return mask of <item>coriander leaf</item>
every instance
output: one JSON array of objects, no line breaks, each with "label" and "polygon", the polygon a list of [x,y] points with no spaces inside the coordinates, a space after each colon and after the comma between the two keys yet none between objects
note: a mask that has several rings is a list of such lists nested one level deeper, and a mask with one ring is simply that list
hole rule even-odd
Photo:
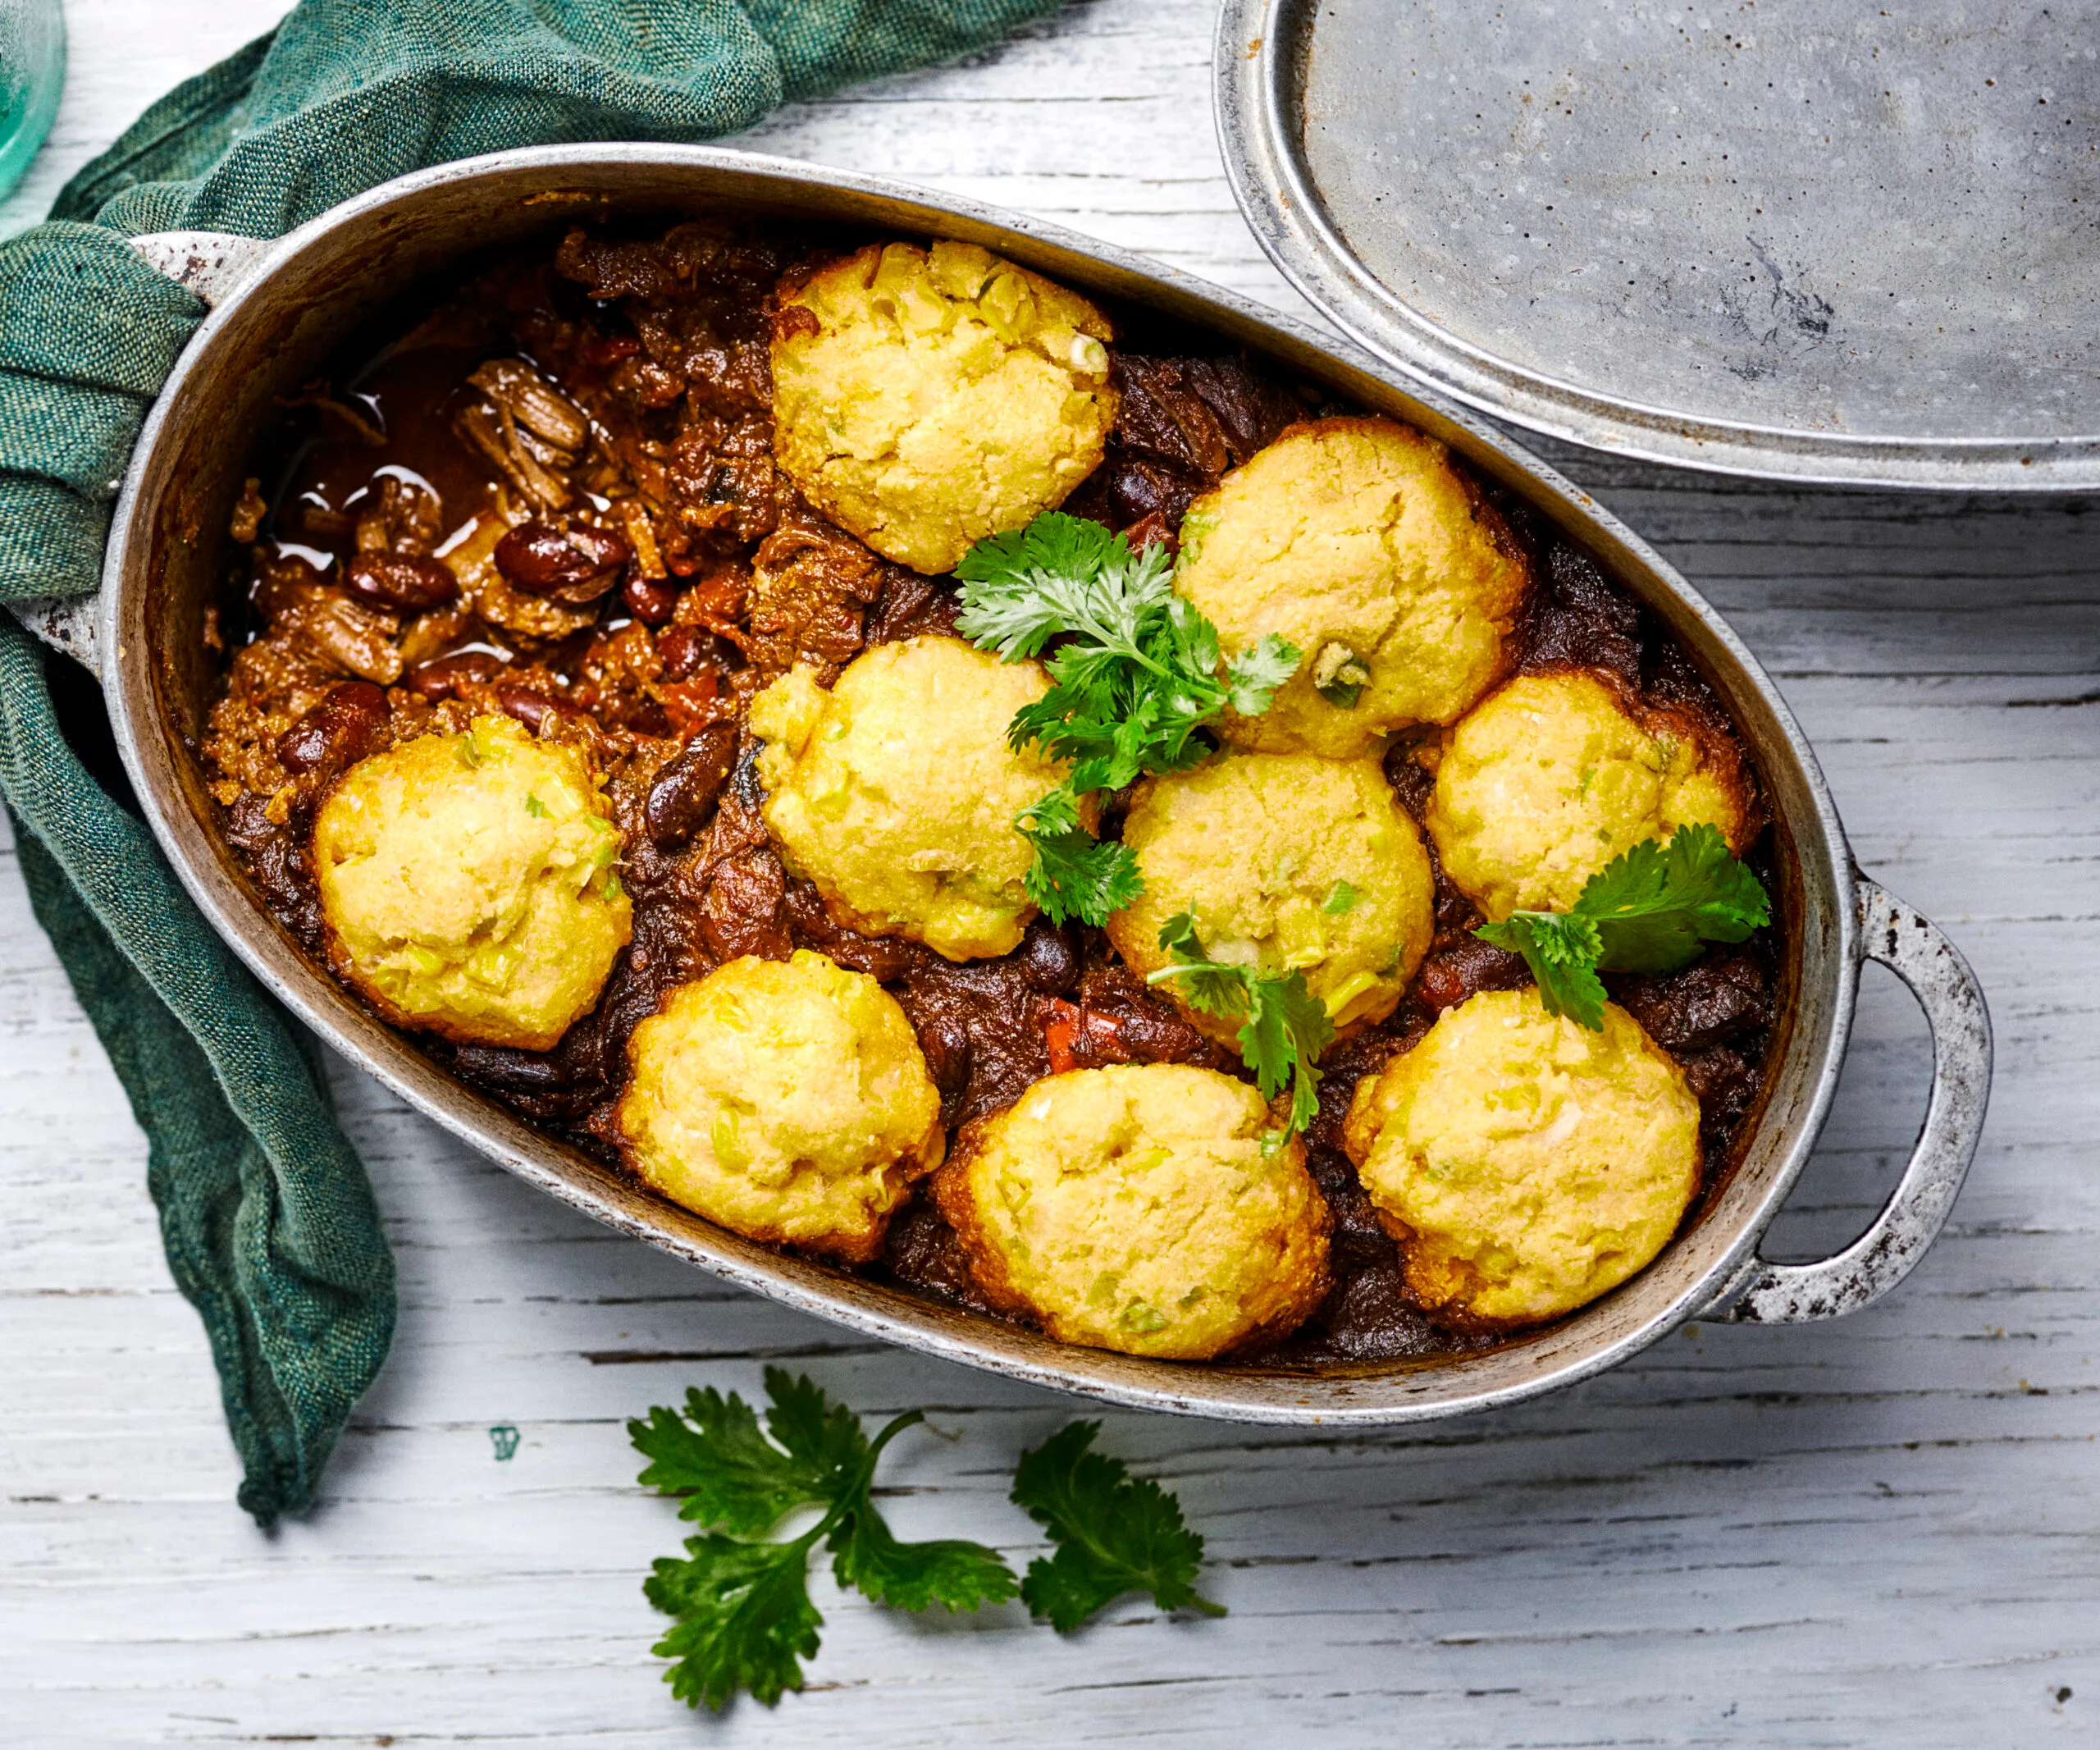
[{"label": "coriander leaf", "polygon": [[957,630],[982,647],[996,649],[1005,661],[1016,661],[1034,655],[1054,636],[1069,632],[1128,656],[1137,656],[1139,633],[1171,596],[1171,565],[1162,546],[1156,545],[1134,555],[1123,537],[1089,520],[1047,511],[1016,534],[995,536],[977,544],[955,569],[965,588]]},{"label": "coriander leaf", "polygon": [[841,1588],[857,1588],[873,1601],[892,1607],[920,1612],[938,1603],[951,1611],[975,1611],[984,1604],[1002,1602],[1017,1595],[1018,1583],[1010,1567],[993,1550],[972,1542],[952,1539],[909,1542],[897,1541],[879,1514],[871,1509],[856,1511],[831,1531],[828,1545],[834,1555],[834,1576]]},{"label": "coriander leaf", "polygon": [[1055,790],[1048,790],[1014,817],[1014,824],[1021,832],[1040,833],[1053,837],[1069,832],[1084,832],[1084,825],[1080,825],[1080,799],[1068,784],[1062,784]]},{"label": "coriander leaf", "polygon": [[1739,942],[1769,921],[1769,897],[1751,870],[1731,853],[1721,832],[1710,823],[1680,827],[1665,846],[1653,839],[1637,843],[1589,880],[1575,905],[1575,912],[1596,921],[1602,942],[1601,966],[1636,973],[1677,971],[1697,956],[1701,941]]},{"label": "coriander leaf", "polygon": [[1243,1059],[1254,1071],[1263,1099],[1271,1099],[1286,1085],[1293,1089],[1289,1131],[1303,1131],[1317,1113],[1319,1075],[1315,1062],[1334,1037],[1333,1024],[1323,1002],[1311,994],[1299,971],[1276,976],[1251,966],[1214,962],[1199,940],[1191,915],[1183,912],[1169,919],[1159,932],[1159,946],[1174,957],[1175,963],[1148,976],[1148,984],[1173,978],[1193,1008],[1223,1017],[1245,1016],[1238,1036]]},{"label": "coriander leaf", "polygon": [[1157,939],[1162,948],[1176,957],[1176,964],[1148,975],[1148,984],[1172,979],[1191,1006],[1202,1012],[1228,1017],[1246,1012],[1250,1003],[1249,989],[1253,976],[1252,968],[1212,962],[1198,937],[1190,913],[1176,913],[1162,928]]},{"label": "coriander leaf", "polygon": [[1102,523],[1052,511],[1039,515],[1023,528],[993,535],[976,543],[956,569],[956,575],[964,581],[995,583],[1036,572],[1085,576],[1103,566],[1112,555],[1114,537]]},{"label": "coriander leaf", "polygon": [[[1156,742],[1171,738],[1162,734],[1166,715],[1173,709],[1171,701],[1162,701],[1157,694],[1148,694],[1136,701],[1129,713],[1116,725],[1112,738],[1113,752],[1089,788],[1118,788],[1134,782],[1148,763],[1147,755]],[[1074,773],[1074,790],[1080,788],[1079,771]]]},{"label": "coriander leaf", "polygon": [[1084,610],[1085,583],[1114,563],[1120,539],[1098,523],[1053,512],[1039,515],[1024,529],[992,536],[976,543],[956,569],[955,575],[966,584],[964,611],[957,619],[958,630],[980,647],[994,649],[1008,662],[1034,656],[1051,637],[1073,628],[1071,621]]},{"label": "coriander leaf", "polygon": [[806,1453],[785,1452],[765,1438],[754,1411],[736,1394],[725,1398],[711,1388],[689,1391],[683,1416],[665,1406],[653,1407],[646,1420],[629,1421],[628,1431],[634,1446],[651,1460],[637,1480],[664,1493],[682,1496],[679,1517],[742,1535],[762,1535],[795,1506],[830,1499],[834,1487],[835,1466]]},{"label": "coriander leaf", "polygon": [[914,1410],[896,1417],[867,1445],[847,1513],[828,1524],[828,1547],[834,1555],[834,1575],[841,1587],[856,1587],[874,1602],[917,1611],[937,1602],[950,1611],[971,1610],[1015,1596],[1018,1583],[1002,1558],[985,1547],[959,1539],[905,1544],[896,1538],[869,1496],[870,1487],[880,1452],[898,1432],[924,1420],[923,1412]]},{"label": "coriander leaf", "polygon": [[1227,669],[1228,692],[1232,710],[1244,716],[1258,715],[1267,711],[1276,690],[1294,674],[1302,658],[1297,648],[1275,634],[1268,634],[1257,646],[1233,660]]},{"label": "coriander leaf", "polygon": [[1054,924],[1061,925],[1072,916],[1098,926],[1112,912],[1132,902],[1143,889],[1134,857],[1121,843],[1097,841],[1080,824],[1075,797],[1069,784],[1051,792],[1015,818],[1014,825],[1035,848],[1036,856],[1025,877],[1025,887],[1030,898]]},{"label": "coriander leaf", "polygon": [[1519,911],[1502,922],[1482,925],[1474,933],[1493,944],[1521,953],[1536,980],[1545,1008],[1592,1030],[1601,1030],[1605,996],[1598,970],[1655,973],[1677,971],[1696,958],[1704,941],[1739,942],[1769,921],[1769,898],[1753,872],[1731,853],[1718,828],[1703,823],[1678,828],[1666,844],[1651,838],[1635,844],[1590,879],[1570,912],[1562,914]]},{"label": "coriander leaf", "polygon": [[1075,917],[1098,927],[1112,913],[1132,903],[1143,891],[1143,882],[1133,855],[1121,843],[1097,841],[1082,831],[1056,835],[1028,834],[1036,849],[1036,857],[1025,877],[1025,888],[1031,901],[1057,925]]},{"label": "coriander leaf", "polygon": [[763,1375],[770,1404],[766,1418],[767,1431],[795,1461],[828,1478],[824,1496],[834,1499],[852,1486],[856,1474],[871,1463],[874,1449],[861,1431],[858,1417],[845,1405],[831,1404],[825,1393],[806,1376],[792,1376],[781,1368],[768,1367]]},{"label": "coriander leaf", "polygon": [[1473,933],[1491,944],[1522,954],[1537,985],[1541,1001],[1549,1015],[1564,1016],[1595,1031],[1602,1030],[1605,991],[1595,971],[1600,948],[1594,922],[1574,915],[1518,911],[1504,921],[1481,925]]},{"label": "coriander leaf", "polygon": [[1285,978],[1258,977],[1251,982],[1249,1017],[1238,1035],[1244,1059],[1256,1072],[1258,1086],[1264,1098],[1272,1098],[1285,1085],[1292,1088],[1290,1130],[1303,1131],[1317,1113],[1318,1058],[1335,1035],[1331,1020],[1323,1002],[1311,994],[1301,971],[1294,970]]},{"label": "coriander leaf", "polygon": [[1078,799],[1072,786],[1066,784],[1050,791],[1016,817],[1016,825],[1024,833],[1055,835],[1083,831],[1078,806]]},{"label": "coriander leaf", "polygon": [[1174,659],[1173,666],[1186,674],[1214,676],[1222,660],[1219,636],[1213,624],[1190,601],[1177,594],[1167,604],[1164,624]]},{"label": "coriander leaf", "polygon": [[1090,700],[1084,685],[1054,685],[1041,698],[1020,708],[1008,725],[1008,742],[1017,753],[1034,744],[1048,759],[1078,759],[1107,756],[1114,749],[1116,729],[1122,719],[1112,700]]},{"label": "coriander leaf", "polygon": [[1209,1615],[1224,1615],[1223,1607],[1198,1596],[1193,1588],[1203,1558],[1203,1538],[1185,1527],[1176,1498],[1152,1481],[1130,1478],[1123,1463],[1089,1451],[1099,1423],[1082,1421],[1070,1424],[1020,1458],[1011,1498],[1046,1528],[1058,1547],[1053,1556],[1031,1561],[1020,1593],[1034,1615],[1047,1619],[1059,1633],[1071,1632],[1118,1597],[1132,1591],[1148,1592],[1162,1610],[1192,1607]]},{"label": "coriander leaf", "polygon": [[1158,937],[1158,945],[1163,949],[1194,962],[1207,962],[1208,957],[1200,941],[1191,914],[1185,911],[1174,915],[1162,926]]},{"label": "coriander leaf", "polygon": [[799,1690],[803,1680],[799,1660],[816,1655],[822,1618],[807,1597],[806,1565],[811,1536],[781,1544],[746,1543],[713,1533],[687,1540],[687,1559],[659,1558],[643,1587],[650,1604],[677,1619],[652,1651],[675,1661],[666,1674],[674,1694],[691,1705],[720,1710],[741,1688],[769,1707],[786,1690]]}]

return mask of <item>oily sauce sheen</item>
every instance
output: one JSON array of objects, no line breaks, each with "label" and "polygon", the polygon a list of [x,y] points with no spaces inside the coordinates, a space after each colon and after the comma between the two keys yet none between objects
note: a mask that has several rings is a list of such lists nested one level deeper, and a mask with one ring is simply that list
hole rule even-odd
[{"label": "oily sauce sheen", "polygon": [[[804,947],[879,980],[906,1011],[952,1130],[1009,1106],[1034,1081],[1070,1067],[1171,1062],[1246,1073],[1113,956],[1101,930],[1036,921],[1006,957],[955,964],[912,941],[842,929],[810,885],[787,874],[765,828],[745,709],[753,692],[801,660],[830,679],[866,647],[954,627],[953,588],[888,563],[816,514],[772,465],[768,298],[782,276],[861,240],[792,230],[684,226],[655,239],[587,235],[504,261],[429,308],[387,345],[293,400],[253,453],[256,483],[235,514],[235,563],[206,636],[226,654],[229,681],[205,744],[227,834],[275,916],[312,953],[322,935],[308,846],[315,811],[340,773],[374,751],[475,711],[504,711],[533,733],[587,742],[619,828],[633,932],[596,1007],[547,1052],[417,1040],[469,1084],[605,1162],[619,1160],[611,1122],[631,1034],[671,990],[742,954],[778,960]],[[1406,1303],[1399,1258],[1341,1148],[1341,1125],[1357,1082],[1472,994],[1527,985],[1523,961],[1473,936],[1481,913],[1437,869],[1434,944],[1399,1009],[1328,1050],[1308,1163],[1334,1216],[1334,1286],[1321,1311],[1261,1361],[1294,1364],[1365,1363],[1477,1349],[1494,1340],[1443,1330]],[[1118,310],[1117,414],[1102,464],[1063,506],[1144,541],[1171,541],[1189,504],[1296,421],[1356,411],[1201,333]],[[1719,704],[1680,649],[1583,553],[1520,503],[1483,486],[1527,552],[1537,580],[1513,643],[1519,672],[1586,668],[1732,737]],[[1700,1103],[1710,1187],[1760,1085],[1773,1026],[1778,942],[1769,929],[1667,977],[1606,976],[1611,994],[1679,1064]],[[602,511],[581,532],[529,521],[505,537],[506,626],[460,599],[436,550],[501,490],[519,498],[568,485]],[[866,1272],[981,1311],[958,1242],[922,1185],[889,1225],[885,1253]],[[1435,732],[1393,746],[1385,770],[1418,822],[1431,785],[1415,754]],[[590,418],[585,443],[531,403],[532,372]],[[637,531],[620,506],[638,488],[669,514]],[[1769,831],[1748,857],[1773,889]]]}]

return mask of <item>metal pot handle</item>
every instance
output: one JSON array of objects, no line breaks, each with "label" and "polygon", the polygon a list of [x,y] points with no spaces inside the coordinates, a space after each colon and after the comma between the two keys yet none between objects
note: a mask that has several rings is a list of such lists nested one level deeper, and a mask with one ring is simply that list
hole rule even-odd
[{"label": "metal pot handle", "polygon": [[1855,875],[1862,953],[1890,968],[1909,988],[1926,1015],[1935,1058],[1929,1103],[1920,1136],[1897,1186],[1869,1227],[1855,1243],[1833,1257],[1809,1264],[1774,1263],[1753,1255],[1699,1318],[1719,1322],[1789,1323],[1835,1318],[1863,1308],[1891,1291],[1907,1276],[1935,1238],[1950,1214],[1975,1151],[1985,1114],[1993,1058],[1992,1029],[1980,984],[1959,951],[1934,924],[1863,875]]},{"label": "metal pot handle", "polygon": [[[129,240],[132,248],[153,269],[189,290],[208,307],[214,307],[251,272],[269,246],[267,242],[233,234],[208,231],[171,231],[142,235]],[[98,592],[89,592],[34,598],[8,604],[15,615],[33,635],[99,673],[96,636]]]}]

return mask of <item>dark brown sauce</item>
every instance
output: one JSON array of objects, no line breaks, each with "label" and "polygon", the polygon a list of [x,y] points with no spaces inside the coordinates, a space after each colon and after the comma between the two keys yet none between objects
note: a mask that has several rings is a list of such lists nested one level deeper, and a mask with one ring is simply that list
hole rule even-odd
[{"label": "dark brown sauce", "polygon": [[[765,351],[767,290],[824,240],[685,226],[660,242],[599,242],[574,232],[559,256],[504,263],[287,414],[253,452],[268,509],[252,572],[232,578],[221,615],[230,647],[269,637],[272,541],[328,556],[340,577],[386,468],[429,483],[450,531],[488,501],[495,470],[454,432],[468,375],[492,357],[530,360],[587,412],[600,433],[578,477],[643,490],[664,507],[660,576],[642,576],[638,559],[572,635],[534,641],[473,615],[377,624],[418,658],[387,690],[257,660],[235,673],[248,739],[314,760],[276,820],[253,782],[227,807],[226,829],[273,915],[311,952],[321,934],[305,840],[326,783],[376,738],[414,733],[456,703],[592,737],[627,848],[621,875],[634,901],[633,934],[596,1007],[550,1053],[418,1040],[465,1081],[601,1160],[617,1163],[610,1121],[631,1032],[672,988],[742,953],[777,957],[806,946],[879,980],[906,1009],[953,1127],[1001,1109],[1053,1070],[1111,1062],[1181,1062],[1244,1072],[1115,959],[1100,931],[1035,922],[1013,954],[956,965],[908,940],[862,937],[833,923],[811,887],[787,875],[762,825],[743,700],[799,657],[834,670],[866,646],[953,627],[952,589],[883,563],[815,515],[771,470]],[[1399,1009],[1329,1050],[1308,1158],[1333,1217],[1334,1288],[1320,1311],[1293,1337],[1256,1358],[1268,1364],[1349,1367],[1466,1351],[1492,1341],[1438,1327],[1406,1301],[1398,1255],[1340,1145],[1354,1087],[1472,994],[1529,983],[1522,960],[1473,936],[1481,914],[1437,870],[1434,944]],[[1194,332],[1130,312],[1115,369],[1123,400],[1104,464],[1066,505],[1144,540],[1169,540],[1189,500],[1300,418],[1347,409]],[[1539,578],[1511,651],[1518,670],[1582,666],[1656,708],[1691,712],[1732,736],[1719,704],[1676,645],[1576,546],[1506,494],[1494,498]],[[1612,993],[1680,1062],[1701,1105],[1709,1182],[1722,1172],[1760,1084],[1774,1021],[1774,931],[1664,978],[1608,978]],[[980,1309],[954,1236],[923,1190],[897,1213],[875,1273],[923,1295]],[[1419,819],[1431,780],[1404,742],[1386,761],[1402,802]],[[1751,853],[1772,889],[1769,831]],[[277,782],[269,757],[253,755],[250,770]]]}]

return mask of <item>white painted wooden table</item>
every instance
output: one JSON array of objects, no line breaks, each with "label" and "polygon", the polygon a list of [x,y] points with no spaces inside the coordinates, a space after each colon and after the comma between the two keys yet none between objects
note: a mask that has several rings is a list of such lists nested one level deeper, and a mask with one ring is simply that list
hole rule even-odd
[{"label": "white painted wooden table", "polygon": [[[1390,1437],[1305,1437],[1112,1412],[1102,1444],[1171,1483],[1210,1541],[1226,1620],[1175,1622],[1134,1604],[1064,1641],[1009,1608],[943,1621],[884,1614],[815,1583],[826,1633],[807,1693],[716,1720],[688,1715],[659,1681],[639,1576],[678,1536],[671,1507],[635,1490],[623,1419],[699,1381],[753,1391],[764,1359],[790,1361],[870,1413],[930,1405],[932,1427],[892,1448],[893,1517],[904,1535],[970,1534],[1026,1559],[1033,1527],[1002,1499],[1013,1455],[1075,1410],[1056,1398],[875,1346],[737,1293],[562,1209],[477,1160],[354,1074],[336,1086],[387,1214],[403,1285],[395,1353],[342,1444],[319,1511],[265,1538],[231,1505],[236,1477],[198,1322],[169,1284],[144,1184],[144,1142],[9,870],[0,882],[0,1742],[22,1746],[159,1743],[987,1745],[1147,1744],[2013,1746],[2100,1742],[2100,1178],[2093,1166],[2100,971],[2100,565],[2091,505],[1785,491],[1566,455],[1557,459],[1679,563],[1771,667],[1819,750],[1863,866],[1947,925],[1984,976],[1998,1026],[1998,1079],[1985,1144],[1951,1227],[1906,1288],[1873,1311],[1828,1327],[1689,1332],[1609,1377],[1516,1411]],[[897,175],[1043,214],[1296,308],[1251,241],[1221,178],[1207,103],[1211,8],[1201,0],[1095,0],[970,62],[792,110],[755,131],[751,146]],[[269,25],[275,0],[71,0],[73,75],[54,140],[0,224],[34,219],[67,173],[162,90]],[[1888,1186],[1920,1113],[1927,1053],[1907,998],[1872,982],[1840,1107],[1783,1233],[1794,1256],[1849,1237]],[[490,1427],[523,1430],[515,1459],[495,1460]]]}]

